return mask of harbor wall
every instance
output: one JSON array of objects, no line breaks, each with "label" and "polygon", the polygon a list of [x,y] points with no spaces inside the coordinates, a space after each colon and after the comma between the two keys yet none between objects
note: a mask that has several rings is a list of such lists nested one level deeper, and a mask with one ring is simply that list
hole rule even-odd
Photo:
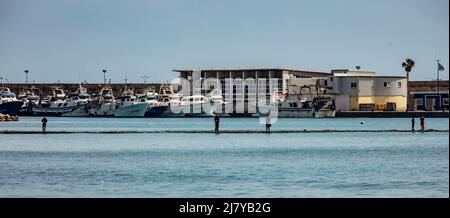
[{"label": "harbor wall", "polygon": [[[80,83],[32,83],[28,84],[24,83],[9,83],[4,85],[10,89],[10,90],[18,95],[23,92],[27,88],[33,87],[41,90],[39,95],[43,96],[50,95],[53,87],[59,87],[63,89],[67,93],[76,91],[79,87]],[[115,96],[119,96],[124,89],[125,85],[129,88],[133,89],[136,93],[140,93],[146,90],[151,88],[158,92],[161,85],[161,83],[127,83],[129,84],[121,83],[112,83],[106,85],[110,86],[113,90]],[[87,89],[89,94],[98,94],[101,89],[104,85],[103,83],[93,83],[89,84],[81,84]]]}]

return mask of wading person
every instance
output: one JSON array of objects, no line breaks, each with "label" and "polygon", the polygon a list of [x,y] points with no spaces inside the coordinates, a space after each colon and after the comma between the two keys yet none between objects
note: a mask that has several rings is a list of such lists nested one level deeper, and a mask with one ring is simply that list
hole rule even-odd
[{"label": "wading person", "polygon": [[423,114],[420,119],[421,132],[424,132],[425,129],[424,124],[425,126],[425,122],[424,119],[425,121]]},{"label": "wading person", "polygon": [[219,132],[219,128],[220,118],[218,114],[215,114],[214,120],[215,126],[215,133],[218,134]]},{"label": "wading person", "polygon": [[42,133],[45,133],[46,131],[47,118],[45,117],[43,117],[41,121],[42,123]]},{"label": "wading person", "polygon": [[267,117],[266,120],[266,125],[265,123],[266,127],[266,132],[269,133],[270,133],[271,124],[270,121],[271,123],[270,117]]},{"label": "wading person", "polygon": [[416,118],[412,117],[411,122],[411,129],[413,133],[415,130],[415,119]]}]

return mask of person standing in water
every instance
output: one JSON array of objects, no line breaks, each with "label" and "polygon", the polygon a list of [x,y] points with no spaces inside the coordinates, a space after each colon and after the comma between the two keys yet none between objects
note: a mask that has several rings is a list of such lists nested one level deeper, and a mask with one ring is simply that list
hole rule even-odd
[{"label": "person standing in water", "polygon": [[421,132],[424,132],[425,128],[424,126],[425,124],[425,120],[423,114],[420,119]]},{"label": "person standing in water", "polygon": [[416,131],[415,130],[415,119],[413,116],[411,120],[411,124],[412,132]]},{"label": "person standing in water", "polygon": [[218,114],[215,114],[214,120],[215,124],[215,133],[218,134],[219,132],[219,128],[220,118]]},{"label": "person standing in water", "polygon": [[266,120],[266,125],[265,123],[266,127],[266,132],[269,133],[270,133],[271,124],[270,121],[271,123],[270,117],[267,117]]},{"label": "person standing in water", "polygon": [[46,128],[47,122],[48,122],[46,117],[44,116],[41,121],[42,123],[42,133],[45,133],[46,132]]}]

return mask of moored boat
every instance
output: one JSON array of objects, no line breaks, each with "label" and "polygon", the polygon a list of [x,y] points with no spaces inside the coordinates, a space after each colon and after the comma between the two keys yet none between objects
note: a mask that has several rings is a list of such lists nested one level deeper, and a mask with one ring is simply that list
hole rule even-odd
[{"label": "moored boat", "polygon": [[23,102],[22,101],[17,99],[15,93],[11,92],[9,88],[5,87],[0,87],[0,113],[9,115],[13,116],[17,115],[23,104]]}]

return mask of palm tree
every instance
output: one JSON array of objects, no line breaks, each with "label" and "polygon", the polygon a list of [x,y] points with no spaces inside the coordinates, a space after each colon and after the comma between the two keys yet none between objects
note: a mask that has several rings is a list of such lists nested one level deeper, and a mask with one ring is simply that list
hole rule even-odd
[{"label": "palm tree", "polygon": [[406,73],[407,78],[407,82],[406,86],[407,90],[407,106],[406,110],[408,110],[409,106],[409,93],[408,89],[409,79],[409,74],[414,66],[415,66],[415,63],[413,59],[407,58],[402,64],[402,66],[404,69]]},{"label": "palm tree", "polygon": [[408,57],[405,61],[405,62],[402,63],[402,67],[404,68],[406,73],[407,73],[407,81],[409,81],[409,74],[414,66],[415,66],[415,64],[414,60],[413,60],[409,58]]}]

